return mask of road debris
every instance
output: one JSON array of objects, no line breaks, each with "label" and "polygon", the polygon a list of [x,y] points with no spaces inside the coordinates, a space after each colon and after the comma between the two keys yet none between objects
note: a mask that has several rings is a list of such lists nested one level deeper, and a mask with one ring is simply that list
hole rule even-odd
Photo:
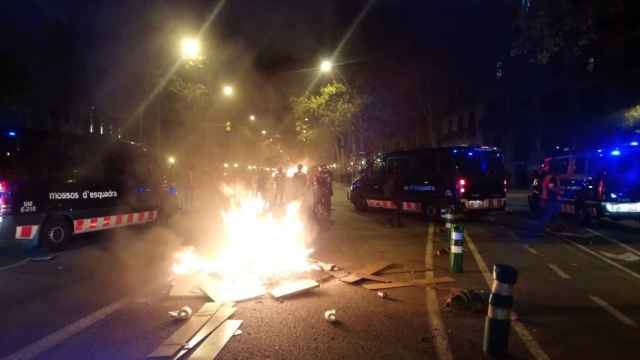
[{"label": "road debris", "polygon": [[392,280],[387,278],[375,275],[363,275],[363,279],[375,281],[379,282],[388,283],[392,282]]},{"label": "road debris", "polygon": [[227,320],[215,330],[187,359],[192,360],[210,360],[215,358],[230,339],[236,332],[243,322],[242,320]]},{"label": "road debris", "polygon": [[185,320],[190,319],[193,313],[192,310],[189,306],[184,306],[176,311],[172,311],[168,312],[168,313],[170,317],[171,318],[175,320]]},{"label": "road debris", "polygon": [[366,284],[362,286],[365,288],[371,290],[376,290],[396,288],[413,286],[420,287],[429,286],[448,283],[455,282],[455,279],[448,277],[442,277],[431,280],[421,279],[417,280],[413,280],[408,282],[404,281],[396,281],[387,283],[375,284]]},{"label": "road debris", "polygon": [[445,306],[448,310],[455,311],[463,311],[482,312],[486,311],[489,299],[489,292],[484,290],[464,289],[454,289],[446,299]]},{"label": "road debris", "polygon": [[364,279],[364,276],[370,275],[374,275],[379,272],[392,265],[392,263],[386,262],[378,262],[367,265],[367,266],[352,273],[352,274],[342,278],[340,280],[347,283],[354,283]]},{"label": "road debris", "polygon": [[337,321],[336,311],[335,309],[332,309],[325,311],[324,316],[327,321],[332,323]]},{"label": "road debris", "polygon": [[273,297],[277,299],[290,296],[304,292],[310,290],[319,286],[319,283],[313,280],[304,279],[306,280],[298,280],[285,283],[284,284],[272,289],[270,293]]}]

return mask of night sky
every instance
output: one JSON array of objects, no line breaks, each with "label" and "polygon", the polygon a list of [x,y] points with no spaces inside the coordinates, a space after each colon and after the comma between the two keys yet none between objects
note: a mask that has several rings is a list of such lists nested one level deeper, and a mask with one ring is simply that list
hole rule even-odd
[{"label": "night sky", "polygon": [[[197,33],[217,2],[200,0],[74,1],[21,0],[4,2],[0,5],[1,55],[13,59],[28,75],[31,93],[41,108],[55,108],[74,116],[94,104],[106,114],[128,117],[150,91],[153,73],[164,72],[177,58],[177,44],[182,35]],[[466,79],[469,88],[480,86],[494,75],[496,61],[508,55],[510,40],[510,8],[503,3],[472,0],[437,1],[407,1],[377,0],[373,5],[336,59],[340,76],[354,82],[365,82],[374,88],[440,94],[454,91],[447,87],[454,79]],[[314,68],[321,57],[331,55],[358,14],[365,8],[367,1],[228,0],[203,36],[208,58],[216,71],[215,78],[221,82],[232,82],[239,88],[245,106],[263,111],[277,112],[284,107],[289,97],[301,94],[316,75]]]}]

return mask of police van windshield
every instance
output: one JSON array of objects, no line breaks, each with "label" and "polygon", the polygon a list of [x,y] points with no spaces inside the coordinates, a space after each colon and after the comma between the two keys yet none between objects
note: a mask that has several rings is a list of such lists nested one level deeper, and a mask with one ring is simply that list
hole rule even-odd
[{"label": "police van windshield", "polygon": [[464,149],[456,152],[454,157],[459,172],[467,176],[478,176],[501,177],[504,175],[504,167],[502,157],[500,153],[496,151],[478,151],[471,149]]}]

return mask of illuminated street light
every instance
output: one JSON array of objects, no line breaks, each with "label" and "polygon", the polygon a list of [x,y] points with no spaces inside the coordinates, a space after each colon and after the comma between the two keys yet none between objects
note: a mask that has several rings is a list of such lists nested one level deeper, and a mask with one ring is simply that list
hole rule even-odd
[{"label": "illuminated street light", "polygon": [[224,85],[222,91],[224,96],[229,97],[233,96],[234,92],[234,88],[233,87],[229,85]]},{"label": "illuminated street light", "polygon": [[327,73],[331,71],[333,66],[332,62],[328,60],[323,60],[320,65],[320,71],[323,73]]},{"label": "illuminated street light", "polygon": [[176,161],[175,157],[171,156],[170,155],[167,159],[168,164],[170,165],[174,165]]},{"label": "illuminated street light", "polygon": [[234,163],[234,168],[238,168],[239,166],[239,164],[238,163]]},{"label": "illuminated street light", "polygon": [[262,135],[266,135],[267,134],[267,130],[262,130],[261,133]]},{"label": "illuminated street light", "polygon": [[228,163],[224,163],[223,166],[224,168],[228,168],[229,166],[229,164]]},{"label": "illuminated street light", "polygon": [[250,121],[255,121],[256,119],[255,115],[250,115],[249,118]]},{"label": "illuminated street light", "polygon": [[181,53],[183,58],[189,60],[195,60],[200,58],[201,50],[200,42],[195,38],[190,37],[182,38],[181,45]]}]

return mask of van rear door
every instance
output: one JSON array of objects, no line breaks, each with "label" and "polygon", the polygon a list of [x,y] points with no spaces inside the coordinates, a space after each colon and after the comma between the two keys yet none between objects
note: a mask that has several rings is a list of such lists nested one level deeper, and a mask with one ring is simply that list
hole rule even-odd
[{"label": "van rear door", "polygon": [[500,152],[494,149],[488,150],[473,148],[464,148],[458,150],[454,154],[458,178],[455,180],[457,185],[462,181],[465,189],[464,194],[460,194],[461,197],[469,199],[480,199],[505,197],[505,179],[506,179],[502,156]]}]

